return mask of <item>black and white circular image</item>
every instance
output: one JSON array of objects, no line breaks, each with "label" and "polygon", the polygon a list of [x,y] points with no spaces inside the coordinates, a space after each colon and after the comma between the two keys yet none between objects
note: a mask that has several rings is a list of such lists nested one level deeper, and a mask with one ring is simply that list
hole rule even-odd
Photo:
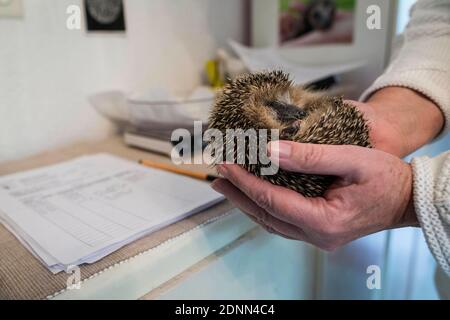
[{"label": "black and white circular image", "polygon": [[110,24],[117,20],[122,12],[122,0],[86,0],[87,9],[92,18],[96,20],[98,23],[105,24]]}]

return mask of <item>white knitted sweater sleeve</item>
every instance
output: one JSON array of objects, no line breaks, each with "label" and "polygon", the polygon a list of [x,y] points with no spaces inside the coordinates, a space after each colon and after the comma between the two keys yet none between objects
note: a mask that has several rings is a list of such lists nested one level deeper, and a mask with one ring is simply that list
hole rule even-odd
[{"label": "white knitted sweater sleeve", "polygon": [[416,213],[420,224],[423,230],[426,240],[431,251],[442,269],[450,276],[450,152],[446,152],[435,158],[421,157],[412,159],[413,175],[413,182],[414,204]]},{"label": "white knitted sweater sleeve", "polygon": [[[382,88],[390,86],[401,86],[415,90],[423,94],[436,103],[441,109],[445,117],[445,127],[441,137],[445,136],[450,130],[450,0],[418,0],[411,12],[411,19],[393,54],[391,64],[385,71],[363,94],[361,99],[365,100],[376,91]],[[450,152],[446,152],[435,158],[421,157],[413,159],[412,163],[413,173],[414,205],[421,226],[430,249],[442,269],[450,276]]]},{"label": "white knitted sweater sleeve", "polygon": [[387,86],[398,86],[410,88],[423,94],[436,103],[441,109],[446,119],[444,134],[450,131],[450,0],[420,0],[412,7],[410,21],[403,35],[396,41],[391,62],[385,71],[362,95],[361,100],[366,100],[376,91]]}]

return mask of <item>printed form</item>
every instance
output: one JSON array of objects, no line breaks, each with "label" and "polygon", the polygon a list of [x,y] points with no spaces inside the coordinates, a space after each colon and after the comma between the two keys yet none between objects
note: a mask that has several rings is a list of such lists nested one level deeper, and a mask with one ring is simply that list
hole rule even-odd
[{"label": "printed form", "polygon": [[54,273],[68,269],[76,265],[94,262],[136,239],[170,224],[223,200],[223,196],[211,189],[206,182],[160,170],[144,167],[132,162],[107,154],[98,154],[83,157],[59,164],[21,173],[0,177],[0,218],[7,228],[37,257]]}]

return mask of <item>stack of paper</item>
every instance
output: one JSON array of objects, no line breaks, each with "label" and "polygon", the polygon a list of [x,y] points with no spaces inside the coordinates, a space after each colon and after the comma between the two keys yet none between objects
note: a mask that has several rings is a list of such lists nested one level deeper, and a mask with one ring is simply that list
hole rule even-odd
[{"label": "stack of paper", "polygon": [[92,263],[134,240],[221,201],[223,197],[211,189],[206,182],[146,167],[106,154],[100,154],[79,158],[63,163],[26,172],[0,177],[0,218],[7,228],[37,257],[54,273],[67,270],[84,263]]}]

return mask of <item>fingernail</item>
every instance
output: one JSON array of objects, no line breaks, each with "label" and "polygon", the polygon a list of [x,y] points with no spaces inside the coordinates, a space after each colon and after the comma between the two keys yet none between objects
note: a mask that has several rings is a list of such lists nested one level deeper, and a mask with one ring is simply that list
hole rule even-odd
[{"label": "fingernail", "polygon": [[290,158],[292,150],[292,148],[290,144],[282,141],[273,141],[275,142],[270,142],[268,146],[269,155],[272,159],[272,157],[280,159],[286,159]]}]

